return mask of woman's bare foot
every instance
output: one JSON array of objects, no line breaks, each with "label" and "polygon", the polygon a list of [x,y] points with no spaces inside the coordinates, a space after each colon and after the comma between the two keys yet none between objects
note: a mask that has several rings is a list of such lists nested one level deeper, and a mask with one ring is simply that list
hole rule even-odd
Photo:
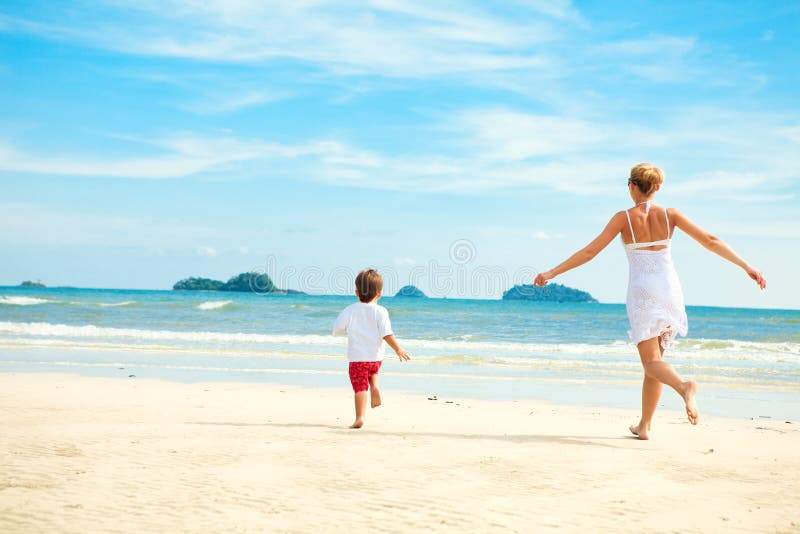
[{"label": "woman's bare foot", "polygon": [[699,410],[696,401],[697,384],[693,381],[688,381],[683,383],[683,396],[686,406],[686,411],[689,422],[693,425],[697,425],[699,418]]},{"label": "woman's bare foot", "polygon": [[629,428],[630,432],[635,435],[641,440],[649,440],[649,425],[645,425],[641,422],[636,425],[631,425]]},{"label": "woman's bare foot", "polygon": [[359,419],[358,419],[348,428],[354,429],[358,429],[362,427],[363,425],[363,420]]},{"label": "woman's bare foot", "polygon": [[372,387],[370,391],[371,397],[371,408],[375,408],[381,405],[381,399],[380,390],[376,387]]}]

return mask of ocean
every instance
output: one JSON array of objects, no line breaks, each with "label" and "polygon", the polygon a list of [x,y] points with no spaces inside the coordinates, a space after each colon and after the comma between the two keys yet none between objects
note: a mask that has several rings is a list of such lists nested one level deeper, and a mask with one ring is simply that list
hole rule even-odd
[{"label": "ocean", "polygon": [[[329,335],[335,316],[356,297],[98,289],[0,287],[0,372],[68,372],[125,379],[156,378],[179,381],[255,381],[350,388],[346,372],[345,339]],[[535,399],[554,402],[625,408],[638,415],[642,370],[635,347],[627,341],[627,321],[624,304],[542,303],[520,301],[398,298],[386,297],[379,302],[389,310],[396,336],[413,360],[400,365],[390,349],[381,373],[385,394],[394,390],[422,394],[432,398]],[[681,375],[698,380],[701,411],[724,416],[797,420],[800,415],[800,311],[704,307],[688,307],[689,337],[679,339],[665,356]],[[683,409],[677,394],[665,388],[661,403],[669,409]]]}]

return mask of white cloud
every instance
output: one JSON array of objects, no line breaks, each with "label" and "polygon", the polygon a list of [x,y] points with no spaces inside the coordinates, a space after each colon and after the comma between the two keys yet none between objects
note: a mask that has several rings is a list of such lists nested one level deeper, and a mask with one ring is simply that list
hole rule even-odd
[{"label": "white cloud", "polygon": [[595,53],[606,54],[616,56],[625,56],[670,55],[682,55],[692,50],[696,47],[696,38],[692,37],[658,36],[654,36],[648,38],[611,42],[600,44],[594,47]]},{"label": "white cloud", "polygon": [[575,116],[531,114],[504,108],[458,111],[451,118],[441,117],[439,150],[424,148],[408,154],[393,154],[360,148],[335,139],[308,140],[295,144],[277,143],[264,139],[242,139],[229,134],[205,135],[183,132],[151,140],[128,138],[129,142],[149,143],[155,152],[152,156],[114,159],[100,155],[78,156],[37,155],[0,142],[0,171],[116,178],[181,178],[197,176],[299,179],[347,187],[470,194],[502,188],[538,186],[578,194],[607,194],[609,188],[623,183],[629,167],[640,160],[652,160],[672,172],[678,162],[691,162],[692,169],[679,171],[675,180],[670,179],[670,192],[679,195],[694,195],[701,192],[722,191],[729,193],[757,191],[769,182],[773,194],[786,194],[780,189],[799,177],[798,121],[789,117],[711,109],[684,109],[657,125],[647,126]]},{"label": "white cloud", "polygon": [[538,240],[544,240],[563,239],[565,236],[561,233],[557,233],[541,231],[536,231],[531,234],[531,237]]},{"label": "white cloud", "polygon": [[311,157],[335,164],[350,164],[367,165],[373,156],[366,152],[353,150],[341,143],[329,140],[293,145],[288,145],[257,140],[242,140],[228,136],[212,137],[189,134],[179,134],[169,137],[150,141],[161,153],[145,157],[115,159],[98,155],[72,156],[39,155],[18,149],[8,144],[0,142],[0,171],[23,173],[111,178],[161,179],[185,177],[215,171],[230,169],[230,165],[251,161],[282,160]]},{"label": "white cloud", "polygon": [[396,257],[393,259],[393,263],[398,266],[414,266],[417,262],[413,258],[407,257]]},{"label": "white cloud", "polygon": [[196,247],[195,251],[198,256],[207,257],[212,258],[218,256],[219,252],[215,248],[208,246],[200,246]]},{"label": "white cloud", "polygon": [[670,191],[675,194],[692,195],[700,193],[719,192],[723,191],[727,193],[753,190],[770,181],[770,175],[763,173],[740,173],[724,171],[714,171],[698,173],[689,180],[676,182],[670,185]]},{"label": "white cloud", "polygon": [[239,253],[242,255],[249,255],[250,251],[249,247],[245,246],[240,246],[239,249]]},{"label": "white cloud", "polygon": [[773,40],[775,35],[774,31],[770,30],[766,30],[768,31],[765,31],[761,38],[763,42],[768,42]]},{"label": "white cloud", "polygon": [[[591,62],[600,62],[612,70],[627,72],[656,83],[696,82],[703,69],[703,79],[708,76],[709,68],[718,68],[707,65],[700,67],[689,60],[691,53],[698,49],[697,37],[684,37],[668,35],[656,35],[643,38],[601,43],[589,47],[587,56]],[[714,83],[719,83],[720,76],[714,75]],[[737,71],[737,80],[741,73]]]},{"label": "white cloud", "polygon": [[66,245],[95,245],[145,248],[150,250],[190,248],[207,240],[221,240],[227,238],[224,233],[214,228],[187,224],[166,218],[154,219],[139,217],[72,212],[29,203],[1,203],[0,208],[0,243],[7,245],[37,245],[41,246]]},{"label": "white cloud", "polygon": [[580,14],[578,10],[574,7],[571,0],[523,0],[519,3],[558,19],[579,22],[585,25],[587,23]]},{"label": "white cloud", "polygon": [[603,131],[595,125],[583,120],[560,116],[536,115],[498,108],[499,109],[473,110],[462,113],[455,123],[456,128],[463,129],[470,133],[472,140],[487,151],[487,156],[492,159],[518,161],[534,157],[582,151],[588,146],[597,144],[605,139]]},{"label": "white cloud", "polygon": [[251,91],[226,93],[217,95],[206,96],[192,102],[182,105],[182,107],[188,111],[199,114],[217,114],[233,112],[267,103],[275,102],[288,97],[290,93],[280,92],[271,93],[266,91],[252,90]]},{"label": "white cloud", "polygon": [[800,218],[793,220],[788,220],[765,222],[732,222],[720,223],[719,226],[724,229],[725,235],[752,237],[763,239],[789,239],[796,240],[800,239]]},{"label": "white cloud", "polygon": [[[113,7],[126,10],[126,24],[112,24],[113,17],[105,17],[102,24],[87,22],[71,27],[55,23],[6,18],[7,24],[15,30],[131,54],[176,57],[206,61],[255,63],[279,59],[307,62],[341,74],[374,74],[392,77],[415,77],[466,72],[472,76],[481,71],[536,68],[544,64],[534,45],[564,37],[563,25],[570,20],[577,20],[577,13],[568,1],[547,7],[542,1],[520,9],[520,16],[512,18],[498,16],[473,3],[439,7],[419,0],[354,2],[316,1],[312,2],[266,3],[255,1],[225,2],[195,2],[191,0],[166,0],[162,2],[115,2],[106,13],[115,13]],[[59,21],[58,12],[51,12],[50,20]],[[130,18],[136,20],[136,24],[127,23]]]}]

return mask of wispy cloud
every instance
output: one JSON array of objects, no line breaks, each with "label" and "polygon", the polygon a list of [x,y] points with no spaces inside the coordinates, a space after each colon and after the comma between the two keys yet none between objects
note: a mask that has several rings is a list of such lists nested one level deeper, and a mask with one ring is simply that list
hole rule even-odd
[{"label": "wispy cloud", "polygon": [[453,124],[455,128],[468,133],[470,141],[481,147],[488,158],[506,161],[519,161],[541,156],[549,156],[580,152],[603,141],[605,132],[596,125],[584,120],[556,115],[540,115],[525,113],[504,108],[471,110],[460,113]]},{"label": "wispy cloud", "polygon": [[670,189],[672,193],[684,195],[692,195],[700,193],[719,192],[732,193],[753,190],[771,180],[770,174],[764,173],[742,173],[726,171],[699,172],[689,180],[670,185]]},{"label": "wispy cloud", "polygon": [[792,220],[785,220],[766,222],[752,222],[744,223],[736,221],[730,221],[721,225],[725,228],[725,233],[731,235],[740,236],[755,237],[761,239],[779,239],[783,238],[796,240],[800,240],[800,226],[797,219]]},{"label": "wispy cloud", "polygon": [[313,2],[267,3],[252,1],[199,3],[188,0],[168,0],[164,2],[118,2],[112,5],[127,11],[138,24],[93,24],[91,20],[67,26],[52,21],[37,21],[4,17],[7,29],[27,32],[49,38],[73,41],[110,50],[139,55],[183,58],[219,62],[259,62],[281,59],[301,61],[343,74],[374,74],[393,77],[413,77],[458,73],[535,68],[544,62],[534,45],[563,37],[562,25],[578,16],[568,1],[549,7],[538,1],[522,8],[522,17],[504,18],[480,8],[478,2],[438,9],[428,2],[377,0],[366,2]]},{"label": "wispy cloud", "polygon": [[589,57],[596,61],[601,60],[613,66],[614,70],[621,70],[651,81],[661,83],[673,83],[686,81],[696,75],[698,67],[690,62],[689,57],[697,48],[697,38],[692,36],[688,37],[664,35],[656,35],[642,38],[600,43],[591,47]]},{"label": "wispy cloud", "polygon": [[196,247],[195,251],[198,256],[205,257],[211,257],[209,258],[218,257],[219,253],[216,248],[209,246],[205,245]]},{"label": "wispy cloud", "polygon": [[181,106],[188,111],[202,115],[211,114],[229,113],[238,111],[263,104],[279,101],[289,97],[291,93],[285,92],[272,92],[257,90],[251,90],[244,92],[239,92],[233,91],[229,93],[223,93],[204,96]]},{"label": "wispy cloud", "polygon": [[311,157],[323,162],[348,166],[357,165],[361,167],[374,165],[374,157],[365,152],[354,150],[342,143],[327,140],[291,145],[255,140],[243,140],[232,137],[212,137],[187,134],[181,134],[150,141],[160,152],[150,156],[131,158],[113,158],[100,155],[60,156],[37,154],[17,148],[6,143],[0,143],[0,171],[22,173],[110,178],[158,179],[182,178],[212,172],[231,171],[231,165],[252,161],[289,160]]},{"label": "wispy cloud", "polygon": [[565,237],[563,233],[557,233],[542,231],[536,231],[531,234],[531,237],[538,240],[545,240],[562,239]]},{"label": "wispy cloud", "polygon": [[32,203],[8,202],[0,204],[0,243],[7,245],[39,245],[53,246],[91,245],[137,247],[151,249],[182,248],[205,245],[199,244],[210,240],[225,240],[226,234],[220,230],[204,226],[189,224],[167,218],[156,219],[134,216],[97,214],[59,209]]},{"label": "wispy cloud", "polygon": [[593,50],[597,53],[618,56],[642,56],[662,54],[675,55],[682,55],[694,49],[696,45],[696,38],[692,37],[658,36],[645,38],[603,43],[596,46]]},{"label": "wispy cloud", "polygon": [[588,118],[524,113],[507,107],[458,111],[450,118],[443,118],[438,130],[441,134],[438,152],[427,148],[411,153],[393,154],[381,151],[365,149],[337,139],[313,139],[293,144],[279,143],[264,139],[244,139],[229,135],[201,135],[183,132],[152,140],[153,156],[116,159],[99,156],[50,156],[33,153],[0,143],[0,171],[44,174],[147,179],[185,178],[200,175],[226,176],[291,177],[346,187],[471,194],[503,188],[538,187],[579,194],[605,193],[609,187],[617,185],[633,163],[653,157],[670,171],[676,162],[691,160],[694,168],[670,182],[670,191],[679,196],[723,189],[730,193],[756,190],[768,182],[776,192],[800,176],[800,152],[797,139],[798,122],[783,117],[697,109],[685,110],[668,122],[651,127],[621,122],[606,122]]}]

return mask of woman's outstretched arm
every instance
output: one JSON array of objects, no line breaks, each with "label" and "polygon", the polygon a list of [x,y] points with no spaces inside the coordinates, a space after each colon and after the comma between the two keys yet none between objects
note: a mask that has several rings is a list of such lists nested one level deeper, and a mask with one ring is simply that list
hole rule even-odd
[{"label": "woman's outstretched arm", "polygon": [[676,209],[670,208],[668,214],[671,220],[674,221],[676,227],[678,227],[708,250],[716,254],[742,268],[748,275],[752,279],[757,283],[762,290],[766,288],[766,279],[761,271],[749,264],[735,252],[721,239],[709,233],[701,228]]},{"label": "woman's outstretched arm", "polygon": [[613,216],[602,232],[590,243],[553,269],[539,273],[534,281],[534,285],[541,286],[546,285],[548,281],[563,273],[580,266],[590,261],[610,243],[621,231],[626,220],[624,212],[619,212]]}]

